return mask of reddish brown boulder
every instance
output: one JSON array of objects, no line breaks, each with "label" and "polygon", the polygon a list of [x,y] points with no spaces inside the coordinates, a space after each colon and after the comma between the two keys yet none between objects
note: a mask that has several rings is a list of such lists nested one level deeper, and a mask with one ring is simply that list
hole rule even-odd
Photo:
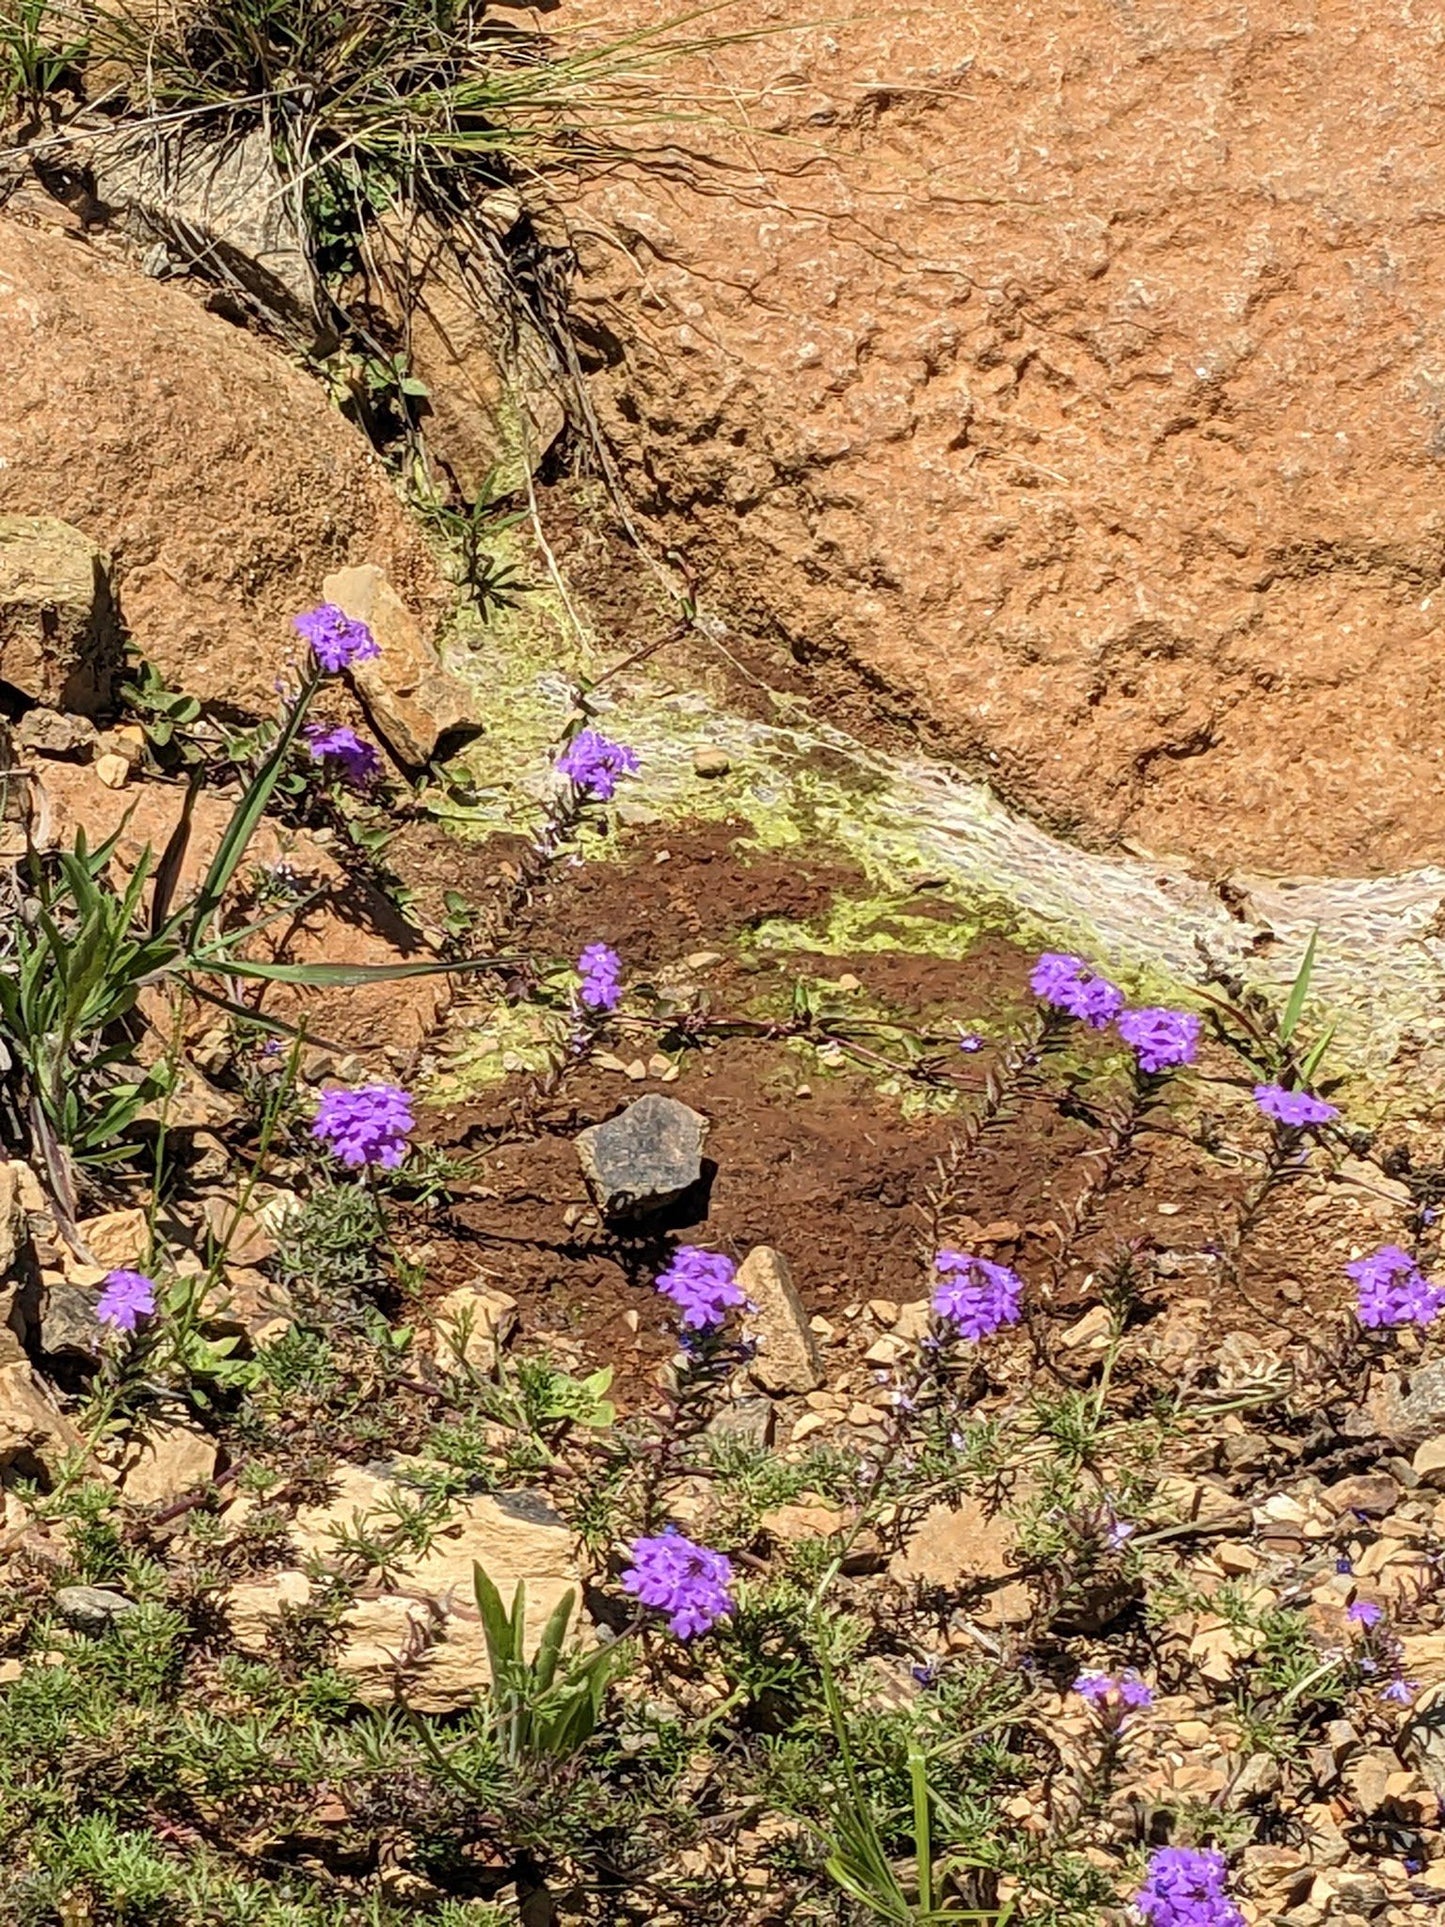
[{"label": "reddish brown boulder", "polygon": [[[694,117],[663,134],[732,165],[613,170],[588,188],[574,225],[584,248],[583,337],[611,357],[592,390],[657,534],[687,550],[711,599],[782,663],[801,657],[837,716],[892,713],[1060,829],[1192,854],[1206,865],[1378,872],[1439,858],[1445,838],[1445,763],[1439,741],[1445,618],[1445,253],[1438,244],[1445,162],[1436,134],[1439,55],[1430,30],[1378,1],[1249,7],[1028,0],[1000,11],[903,3],[791,31],[773,0],[739,0],[705,25],[738,38],[667,84],[696,83],[781,138],[734,139]],[[607,13],[611,31],[662,20],[668,0],[631,0]]]},{"label": "reddish brown boulder", "polygon": [[77,238],[38,232],[0,218],[0,384],[8,400],[0,420],[0,514],[56,516],[75,526],[111,556],[122,613],[136,643],[176,688],[251,709],[273,706],[276,673],[297,648],[289,617],[320,600],[324,575],[349,563],[374,562],[428,626],[442,605],[443,591],[426,544],[405,513],[379,461],[313,382],[271,347],[206,312],[191,295],[121,268]]}]

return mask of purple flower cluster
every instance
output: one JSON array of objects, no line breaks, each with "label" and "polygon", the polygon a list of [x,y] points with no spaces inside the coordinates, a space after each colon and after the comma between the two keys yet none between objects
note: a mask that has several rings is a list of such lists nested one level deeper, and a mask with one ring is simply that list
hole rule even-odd
[{"label": "purple flower cluster", "polygon": [[1201,1030],[1200,1019],[1194,1014],[1161,1007],[1143,1007],[1122,1012],[1117,1021],[1119,1036],[1135,1051],[1141,1071],[1155,1074],[1195,1062]]},{"label": "purple flower cluster", "polygon": [[587,946],[580,955],[577,966],[581,979],[578,995],[582,1004],[592,1011],[612,1011],[621,1002],[621,961],[617,952],[605,944],[598,943]]},{"label": "purple flower cluster", "polygon": [[1128,1710],[1144,1710],[1153,1704],[1152,1691],[1135,1670],[1130,1669],[1116,1677],[1097,1671],[1084,1672],[1074,1683],[1073,1690],[1102,1712],[1120,1721]]},{"label": "purple flower cluster", "polygon": [[312,760],[318,762],[330,761],[338,766],[344,779],[358,789],[366,788],[381,775],[383,766],[379,751],[363,740],[349,727],[342,725],[331,727],[316,723],[307,724],[304,732]]},{"label": "purple flower cluster", "polygon": [[656,1288],[679,1308],[683,1327],[690,1330],[708,1330],[722,1324],[728,1309],[743,1304],[745,1295],[736,1282],[736,1264],[725,1255],[690,1246],[679,1246],[669,1266],[656,1278]]},{"label": "purple flower cluster", "polygon": [[1346,1612],[1347,1619],[1368,1629],[1379,1623],[1383,1616],[1383,1609],[1375,1602],[1363,1599],[1357,1599],[1348,1606]]},{"label": "purple flower cluster", "polygon": [[323,1093],[311,1131],[343,1164],[354,1169],[374,1165],[389,1169],[398,1168],[407,1154],[407,1138],[414,1126],[412,1099],[406,1091],[392,1085],[377,1084],[354,1090],[339,1089]]},{"label": "purple flower cluster", "polygon": [[1253,1097],[1260,1111],[1273,1121],[1292,1128],[1323,1124],[1338,1118],[1340,1114],[1338,1108],[1308,1092],[1287,1089],[1275,1083],[1265,1083],[1254,1086]]},{"label": "purple flower cluster", "polygon": [[140,1318],[154,1314],[158,1287],[149,1277],[136,1271],[124,1269],[113,1269],[107,1274],[102,1292],[96,1306],[96,1317],[99,1322],[119,1331],[134,1332]]},{"label": "purple flower cluster", "polygon": [[1117,987],[1091,969],[1084,960],[1072,955],[1045,952],[1040,956],[1030,976],[1030,987],[1039,999],[1096,1029],[1103,1029],[1123,1011],[1126,998]]},{"label": "purple flower cluster", "polygon": [[1430,1283],[1409,1253],[1394,1245],[1386,1245],[1371,1255],[1345,1265],[1346,1274],[1358,1285],[1358,1316],[1361,1326],[1374,1329],[1411,1323],[1422,1326],[1430,1324],[1445,1306],[1445,1288]]},{"label": "purple flower cluster", "polygon": [[639,766],[638,756],[631,748],[611,741],[595,729],[587,728],[579,732],[556,761],[555,768],[580,790],[599,800],[611,799],[621,775],[636,772]]},{"label": "purple flower cluster", "polygon": [[644,1604],[667,1613],[671,1632],[684,1641],[708,1630],[733,1610],[731,1561],[724,1555],[690,1541],[671,1526],[660,1536],[638,1538],[631,1547],[632,1565],[621,1574],[621,1586]]},{"label": "purple flower cluster", "polygon": [[364,623],[350,618],[336,605],[328,603],[294,617],[294,626],[311,648],[321,669],[334,674],[359,662],[379,657],[381,651],[369,627]]},{"label": "purple flower cluster", "polygon": [[1019,1319],[1023,1281],[1008,1267],[950,1249],[938,1251],[933,1264],[941,1276],[932,1296],[932,1309],[937,1316],[952,1325],[960,1336],[976,1341]]},{"label": "purple flower cluster", "polygon": [[1149,1861],[1145,1883],[1135,1898],[1135,1906],[1150,1927],[1245,1927],[1244,1917],[1225,1892],[1226,1862],[1218,1851],[1166,1847],[1155,1852]]}]

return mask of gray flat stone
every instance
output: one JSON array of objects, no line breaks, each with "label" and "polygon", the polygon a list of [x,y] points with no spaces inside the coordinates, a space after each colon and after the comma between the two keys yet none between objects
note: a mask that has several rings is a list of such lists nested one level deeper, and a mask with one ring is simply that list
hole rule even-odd
[{"label": "gray flat stone", "polygon": [[630,1105],[616,1117],[582,1131],[575,1141],[582,1172],[595,1203],[606,1218],[640,1217],[663,1208],[688,1190],[702,1177],[702,1148],[709,1122],[681,1101],[651,1092]]},{"label": "gray flat stone", "polygon": [[72,1625],[88,1630],[101,1630],[137,1609],[135,1603],[119,1592],[111,1588],[83,1585],[73,1585],[58,1589],[55,1598],[56,1609]]}]

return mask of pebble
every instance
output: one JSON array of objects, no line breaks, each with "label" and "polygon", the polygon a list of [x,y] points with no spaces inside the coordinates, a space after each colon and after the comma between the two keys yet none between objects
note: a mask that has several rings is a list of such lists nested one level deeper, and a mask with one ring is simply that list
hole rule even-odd
[{"label": "pebble", "polygon": [[705,779],[717,779],[729,774],[732,767],[730,755],[720,747],[708,745],[696,748],[693,758],[694,774]]},{"label": "pebble", "polygon": [[96,757],[93,766],[96,777],[106,787],[113,790],[123,789],[129,782],[132,772],[132,765],[126,757],[111,751]]},{"label": "pebble", "polygon": [[1437,1435],[1425,1440],[1414,1453],[1411,1464],[1422,1485],[1435,1489],[1445,1488],[1445,1435]]}]

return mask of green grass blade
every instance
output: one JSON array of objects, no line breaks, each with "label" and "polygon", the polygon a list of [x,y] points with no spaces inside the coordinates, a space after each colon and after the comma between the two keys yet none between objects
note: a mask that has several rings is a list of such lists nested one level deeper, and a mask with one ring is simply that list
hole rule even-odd
[{"label": "green grass blade", "polygon": [[1287,1047],[1300,1019],[1309,990],[1314,964],[1319,933],[1317,928],[1311,936],[1280,1022],[1279,1040]]}]

